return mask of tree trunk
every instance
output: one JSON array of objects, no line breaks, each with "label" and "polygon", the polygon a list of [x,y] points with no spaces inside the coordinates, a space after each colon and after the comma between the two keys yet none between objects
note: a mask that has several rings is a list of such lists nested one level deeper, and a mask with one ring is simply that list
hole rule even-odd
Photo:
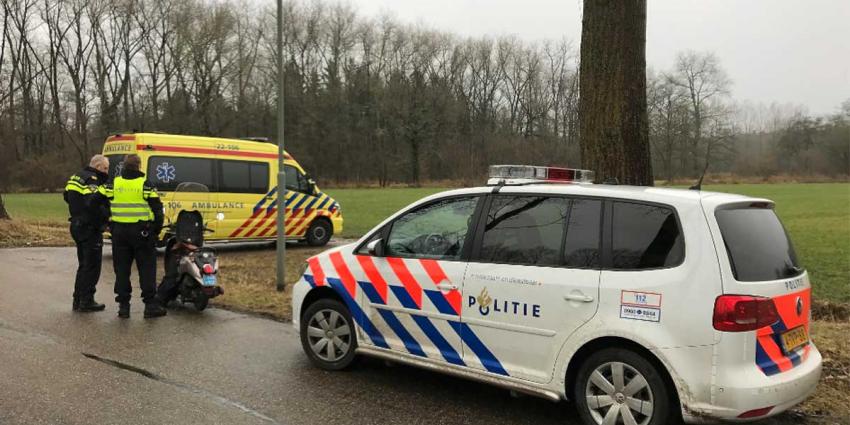
[{"label": "tree trunk", "polygon": [[645,44],[646,26],[646,0],[615,1],[611,0],[584,0],[581,47],[579,116],[580,144],[583,167],[595,171],[597,180],[616,178],[620,184],[653,185],[653,178],[648,133]]},{"label": "tree trunk", "polygon": [[6,220],[11,219],[5,207],[5,203],[2,194],[0,194],[0,220],[4,219]]}]

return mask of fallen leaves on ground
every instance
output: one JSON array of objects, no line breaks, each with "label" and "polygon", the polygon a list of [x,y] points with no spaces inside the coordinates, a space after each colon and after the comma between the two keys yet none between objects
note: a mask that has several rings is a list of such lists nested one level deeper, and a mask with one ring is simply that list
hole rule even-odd
[{"label": "fallen leaves on ground", "polygon": [[73,244],[67,223],[52,221],[10,220],[0,220],[0,248],[37,247],[69,246]]}]

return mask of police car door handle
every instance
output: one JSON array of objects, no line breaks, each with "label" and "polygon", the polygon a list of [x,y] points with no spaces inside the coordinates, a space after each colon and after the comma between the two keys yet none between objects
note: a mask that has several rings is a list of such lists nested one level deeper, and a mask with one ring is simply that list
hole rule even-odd
[{"label": "police car door handle", "polygon": [[564,295],[564,299],[568,301],[576,301],[588,303],[594,301],[593,297],[581,294],[566,294],[568,295]]},{"label": "police car door handle", "polygon": [[436,285],[438,289],[445,291],[449,291],[456,290],[459,288],[456,285],[448,283],[443,283]]}]

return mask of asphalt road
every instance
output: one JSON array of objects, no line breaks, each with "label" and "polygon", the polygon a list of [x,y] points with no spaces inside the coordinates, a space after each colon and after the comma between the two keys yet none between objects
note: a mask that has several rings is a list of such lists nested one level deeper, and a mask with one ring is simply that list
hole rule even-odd
[{"label": "asphalt road", "polygon": [[113,278],[108,246],[97,299],[107,304],[106,312],[84,314],[72,313],[70,303],[76,263],[72,248],[36,248],[0,250],[0,424],[144,424],[148,423],[225,424],[577,424],[571,405],[528,397],[514,398],[505,390],[403,366],[388,365],[376,360],[363,360],[347,372],[324,372],[312,367],[303,354],[297,337],[290,324],[216,309],[198,313],[188,308],[169,311],[169,316],[151,321],[142,319],[142,302],[135,298],[130,320],[119,320],[111,289]]}]

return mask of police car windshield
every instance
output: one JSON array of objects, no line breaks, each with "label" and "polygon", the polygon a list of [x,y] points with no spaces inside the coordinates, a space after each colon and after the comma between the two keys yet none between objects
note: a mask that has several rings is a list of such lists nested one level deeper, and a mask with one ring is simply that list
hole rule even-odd
[{"label": "police car windshield", "polygon": [[773,209],[763,208],[738,208],[718,210],[715,215],[721,231],[735,278],[739,281],[766,281],[793,277],[802,273],[793,246]]}]

